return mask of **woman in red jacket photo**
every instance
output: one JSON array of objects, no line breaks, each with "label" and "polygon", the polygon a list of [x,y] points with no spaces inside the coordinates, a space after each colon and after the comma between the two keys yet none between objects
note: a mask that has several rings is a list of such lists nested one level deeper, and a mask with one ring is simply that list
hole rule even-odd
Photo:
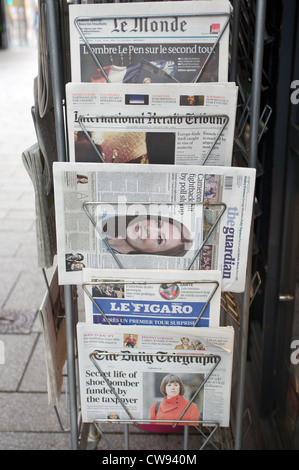
[{"label": "woman in red jacket photo", "polygon": [[[184,398],[184,386],[180,378],[173,374],[169,374],[163,378],[161,383],[160,390],[164,397],[160,403],[155,403],[151,406],[150,413],[150,420],[170,420],[166,424],[170,424],[171,421],[175,421],[179,419],[183,421],[190,421],[190,423],[181,423],[184,425],[190,425],[197,426],[199,419],[199,411],[197,406],[194,402],[190,403],[187,399]],[[183,416],[180,415],[184,412]],[[164,424],[163,422],[158,424]]]}]

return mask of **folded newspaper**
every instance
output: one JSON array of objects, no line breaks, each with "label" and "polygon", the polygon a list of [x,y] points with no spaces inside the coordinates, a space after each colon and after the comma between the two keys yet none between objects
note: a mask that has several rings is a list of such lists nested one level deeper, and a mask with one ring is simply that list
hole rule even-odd
[{"label": "folded newspaper", "polygon": [[58,405],[61,394],[63,382],[63,371],[67,358],[66,335],[65,313],[64,304],[63,290],[58,284],[58,273],[56,268],[50,282],[49,289],[45,295],[40,308],[40,317],[44,339],[44,349],[47,377],[48,404],[54,406]]},{"label": "folded newspaper", "polygon": [[83,268],[83,283],[85,310],[85,322],[92,323],[132,325],[185,326],[211,327],[219,326],[221,287],[221,271],[195,271],[131,270],[104,270]]},{"label": "folded newspaper", "polygon": [[37,263],[39,267],[46,268],[52,266],[57,247],[56,244],[55,217],[55,213],[53,187],[53,181],[51,185],[52,191],[46,192],[45,185],[45,177],[48,182],[48,173],[44,158],[37,143],[36,143],[22,153],[22,160],[25,168],[32,181],[34,190],[35,198],[36,230],[37,254]]},{"label": "folded newspaper", "polygon": [[66,88],[66,96],[70,161],[90,162],[172,164],[231,165],[238,89],[234,83],[167,84],[167,89],[161,84],[123,84],[67,83]]},{"label": "folded newspaper", "polygon": [[229,427],[234,331],[232,327],[190,329],[175,327],[144,326],[136,327],[100,325],[81,323],[77,324],[80,388],[82,415],[83,422],[92,422],[96,420],[116,423],[121,420],[138,423],[167,424],[175,428],[178,424],[195,426],[201,423],[217,424],[222,427]]},{"label": "folded newspaper", "polygon": [[54,162],[54,177],[59,280],[61,284],[82,284],[82,271],[83,267],[110,269],[193,269],[222,270],[222,289],[240,293],[244,290],[255,181],[255,169],[250,168],[168,165],[111,164]]},{"label": "folded newspaper", "polygon": [[228,81],[229,24],[232,7],[228,0],[201,1],[129,3],[123,4],[109,4],[69,5],[69,20],[72,82],[154,83],[213,81]]}]

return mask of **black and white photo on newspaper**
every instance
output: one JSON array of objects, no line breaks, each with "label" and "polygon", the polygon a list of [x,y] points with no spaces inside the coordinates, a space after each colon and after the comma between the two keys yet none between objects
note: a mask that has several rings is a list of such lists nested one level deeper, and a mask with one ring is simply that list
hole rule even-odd
[{"label": "black and white photo on newspaper", "polygon": [[85,322],[90,323],[132,325],[183,326],[192,327],[211,327],[219,326],[221,288],[221,271],[185,271],[133,269],[129,270],[121,269],[99,269],[83,268],[83,283],[85,314]]},{"label": "black and white photo on newspaper", "polygon": [[229,24],[232,7],[228,0],[203,1],[129,3],[123,4],[102,4],[69,5],[69,20],[72,82],[121,83],[175,83],[228,81]]},{"label": "black and white photo on newspaper", "polygon": [[237,102],[238,87],[232,82],[225,83],[171,84],[165,86],[158,84],[113,84],[68,83],[66,89],[69,153],[70,161],[86,162],[168,164],[231,165]]},{"label": "black and white photo on newspaper", "polygon": [[96,420],[107,422],[118,422],[122,420],[139,420],[145,424],[178,425],[197,425],[205,421],[213,422],[222,427],[229,427],[234,329],[230,327],[189,329],[177,327],[139,326],[105,326],[83,323],[77,323],[80,390],[83,422],[92,422]]},{"label": "black and white photo on newspaper", "polygon": [[222,271],[221,289],[241,293],[245,287],[248,246],[252,215],[255,180],[255,169],[249,168],[182,165],[138,165],[54,162],[55,200],[59,279],[60,284],[82,284],[82,271],[84,267],[108,269],[180,269],[185,270],[212,269]]}]

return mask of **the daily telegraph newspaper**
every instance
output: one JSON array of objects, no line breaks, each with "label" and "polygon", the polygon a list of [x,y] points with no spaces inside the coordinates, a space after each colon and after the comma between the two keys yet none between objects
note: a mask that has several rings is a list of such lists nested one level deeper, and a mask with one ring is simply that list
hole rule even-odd
[{"label": "the daily telegraph newspaper", "polygon": [[40,317],[44,339],[44,351],[47,375],[48,404],[56,407],[59,403],[59,399],[61,394],[63,382],[63,374],[64,368],[67,358],[66,333],[65,312],[63,290],[58,283],[58,272],[56,268],[49,285],[49,292],[47,291],[42,302],[40,309]]},{"label": "the daily telegraph newspaper", "polygon": [[109,269],[193,269],[222,270],[222,290],[240,292],[244,290],[255,181],[255,169],[248,168],[175,165],[104,164],[86,163],[54,162],[54,179],[59,279],[60,284],[82,284],[82,267]]},{"label": "the daily telegraph newspaper", "polygon": [[129,270],[120,269],[112,270],[104,270],[83,268],[83,281],[85,312],[85,322],[92,323],[131,325],[144,325],[200,327],[214,327],[219,325],[221,286],[221,271],[195,271]]},{"label": "the daily telegraph newspaper", "polygon": [[135,3],[131,4],[69,5],[69,18],[72,82],[155,83],[214,81],[228,81],[229,20],[232,8],[228,0],[206,1],[160,2]]},{"label": "the daily telegraph newspaper", "polygon": [[69,150],[70,161],[86,162],[135,163],[168,164],[231,165],[238,89],[234,83],[167,84],[167,88],[160,84],[143,85],[121,84],[67,83],[66,92]]},{"label": "the daily telegraph newspaper", "polygon": [[97,420],[115,422],[119,420],[141,420],[145,423],[176,425],[197,425],[201,422],[217,423],[223,427],[229,426],[234,329],[230,327],[188,329],[177,327],[142,326],[138,327],[92,325],[80,322],[77,326],[80,388],[83,423]]}]

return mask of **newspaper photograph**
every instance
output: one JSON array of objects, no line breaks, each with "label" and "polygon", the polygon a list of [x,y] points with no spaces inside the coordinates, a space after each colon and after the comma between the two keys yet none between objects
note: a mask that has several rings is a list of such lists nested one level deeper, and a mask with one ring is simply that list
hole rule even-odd
[{"label": "newspaper photograph", "polygon": [[162,84],[121,84],[67,83],[66,89],[69,153],[69,161],[86,162],[170,164],[231,165],[237,102],[238,87],[233,83],[168,84],[166,91]]},{"label": "newspaper photograph", "polygon": [[217,423],[222,427],[228,427],[230,418],[231,379],[232,369],[234,329],[229,327],[190,329],[174,327],[144,326],[146,327],[106,326],[77,323],[80,391],[83,422],[92,422],[96,420],[116,423],[122,420],[139,420],[145,423],[167,425],[197,425],[203,422]]},{"label": "newspaper photograph", "polygon": [[252,214],[256,170],[251,168],[172,165],[109,164],[54,162],[54,181],[59,279],[60,284],[82,284],[82,268],[121,269],[221,270],[222,274],[222,291],[243,292],[245,285],[248,245]]},{"label": "newspaper photograph", "polygon": [[155,2],[124,4],[101,4],[69,5],[69,23],[72,82],[142,83],[175,83],[228,81],[229,22],[232,8],[228,0],[209,1]]},{"label": "newspaper photograph", "polygon": [[85,313],[85,322],[90,323],[129,325],[180,326],[193,327],[214,327],[219,326],[221,287],[221,271],[195,271],[132,270],[117,269],[113,270],[106,270],[83,268],[83,282]]}]

